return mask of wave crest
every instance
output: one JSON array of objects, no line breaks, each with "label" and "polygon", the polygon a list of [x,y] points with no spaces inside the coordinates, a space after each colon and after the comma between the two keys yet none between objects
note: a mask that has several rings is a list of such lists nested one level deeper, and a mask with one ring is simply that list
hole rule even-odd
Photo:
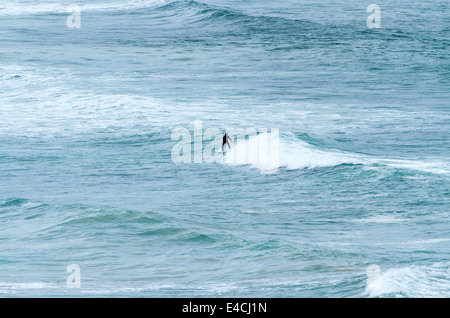
[{"label": "wave crest", "polygon": [[[264,141],[273,139],[272,132],[252,135],[247,138],[237,138],[237,142],[231,150],[227,152],[225,163],[244,165],[249,165],[262,171],[260,172],[275,172],[280,168],[285,168],[286,170],[311,169],[327,167],[333,167],[341,165],[361,165],[375,168],[381,166],[419,171],[438,174],[450,174],[448,168],[449,164],[445,162],[433,162],[383,158],[379,158],[367,155],[359,154],[328,149],[322,149],[297,138],[291,133],[284,133],[279,136],[278,148],[267,151],[265,149],[261,150],[260,146]],[[277,151],[275,155],[270,151]]]}]

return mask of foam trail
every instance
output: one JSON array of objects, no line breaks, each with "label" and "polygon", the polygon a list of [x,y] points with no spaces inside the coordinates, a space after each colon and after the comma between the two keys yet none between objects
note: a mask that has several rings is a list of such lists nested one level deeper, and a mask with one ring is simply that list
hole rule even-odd
[{"label": "foam trail", "polygon": [[[360,164],[364,163],[364,159],[357,155],[347,154],[317,149],[305,142],[291,137],[285,134],[278,138],[278,132],[275,136],[273,132],[264,132],[259,134],[251,135],[246,139],[239,135],[236,143],[227,154],[225,163],[246,165],[250,165],[263,171],[274,171],[279,168],[283,167],[289,170],[321,167],[334,166],[346,163],[351,164]],[[264,148],[266,144],[274,145],[270,149]],[[272,141],[268,144],[266,140]]]}]

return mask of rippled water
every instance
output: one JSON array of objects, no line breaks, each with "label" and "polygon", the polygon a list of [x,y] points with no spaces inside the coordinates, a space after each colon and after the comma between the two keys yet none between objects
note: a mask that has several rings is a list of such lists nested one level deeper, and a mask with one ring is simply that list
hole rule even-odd
[{"label": "rippled water", "polygon": [[[450,128],[449,5],[447,1],[379,1],[382,28],[367,28],[367,4],[356,1],[240,1],[236,0],[194,1],[145,0],[129,1],[79,1],[81,28],[67,28],[69,1],[0,1],[0,296],[248,297],[449,297]],[[177,128],[188,129],[194,141],[194,122],[201,122],[201,130],[234,128],[279,129],[279,159],[269,174],[261,164],[194,161],[194,142],[190,163],[175,163],[171,152],[177,143],[171,136]],[[80,267],[81,288],[67,288],[70,263]],[[234,141],[232,152],[243,146],[239,140]]]}]

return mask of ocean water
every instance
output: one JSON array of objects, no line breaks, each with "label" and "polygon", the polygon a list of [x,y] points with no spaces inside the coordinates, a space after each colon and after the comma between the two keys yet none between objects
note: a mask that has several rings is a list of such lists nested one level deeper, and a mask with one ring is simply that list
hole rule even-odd
[{"label": "ocean water", "polygon": [[[448,1],[379,1],[381,28],[368,28],[367,1],[247,0],[178,1],[166,0],[0,1],[0,6],[0,297],[450,297],[450,29]],[[193,158],[208,144],[195,145],[194,122],[201,122],[201,130],[267,129],[267,136],[279,132],[278,160],[269,172],[259,163],[197,162]],[[175,163],[172,152],[178,141],[171,135],[179,128],[192,133],[191,162]],[[72,4],[80,6],[80,28],[69,28],[67,7]],[[244,145],[236,138],[232,152]],[[71,272],[72,263],[80,270]]]}]

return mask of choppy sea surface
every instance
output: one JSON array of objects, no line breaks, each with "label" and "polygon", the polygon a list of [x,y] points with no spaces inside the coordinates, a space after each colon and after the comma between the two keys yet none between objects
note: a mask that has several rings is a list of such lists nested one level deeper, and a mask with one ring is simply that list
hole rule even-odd
[{"label": "choppy sea surface", "polygon": [[[0,297],[450,297],[450,21],[449,1],[379,1],[381,28],[368,28],[368,1],[248,0],[176,1],[166,0],[0,1]],[[258,163],[195,162],[194,122],[201,122],[201,130],[234,128],[279,129],[279,150],[276,168],[268,173]],[[174,131],[180,128],[192,132],[192,162],[174,162]],[[74,3],[79,7],[79,28],[69,28],[73,12],[66,9]],[[72,263],[80,270],[71,273]]]}]

